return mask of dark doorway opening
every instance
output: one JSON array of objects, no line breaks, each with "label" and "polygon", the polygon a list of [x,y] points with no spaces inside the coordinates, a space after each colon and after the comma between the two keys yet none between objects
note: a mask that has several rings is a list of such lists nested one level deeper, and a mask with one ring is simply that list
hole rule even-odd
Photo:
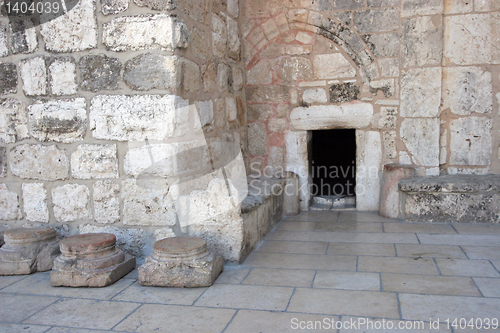
[{"label": "dark doorway opening", "polygon": [[312,132],[312,146],[311,169],[313,184],[311,194],[314,196],[334,196],[338,197],[355,196],[355,190],[356,144],[355,129],[338,129],[336,130],[318,130]]}]

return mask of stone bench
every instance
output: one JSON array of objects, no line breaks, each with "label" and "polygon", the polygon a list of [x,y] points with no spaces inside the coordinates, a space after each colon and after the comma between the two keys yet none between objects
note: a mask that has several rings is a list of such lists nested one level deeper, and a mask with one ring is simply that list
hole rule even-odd
[{"label": "stone bench", "polygon": [[398,188],[404,195],[404,217],[407,221],[426,222],[449,222],[472,223],[500,223],[500,175],[444,175],[444,176],[412,178],[399,181]]}]

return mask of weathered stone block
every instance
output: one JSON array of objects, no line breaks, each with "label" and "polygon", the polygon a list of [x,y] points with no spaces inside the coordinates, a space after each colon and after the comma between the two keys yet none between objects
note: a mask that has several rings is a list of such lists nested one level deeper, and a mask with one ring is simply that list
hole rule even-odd
[{"label": "weathered stone block", "polygon": [[235,121],[237,118],[237,110],[236,101],[234,97],[226,97],[225,101],[226,107],[226,119],[230,122]]},{"label": "weathered stone block", "polygon": [[138,6],[152,8],[150,9],[161,11],[171,11],[175,9],[176,9],[176,2],[178,1],[172,0],[168,0],[164,1],[158,0],[134,0],[134,1]]},{"label": "weathered stone block", "polygon": [[399,42],[400,38],[397,33],[384,33],[380,34],[374,34],[362,35],[361,37],[376,57],[385,57],[390,56],[394,57],[399,55]]},{"label": "weathered stone block", "polygon": [[53,95],[71,95],[76,94],[77,90],[76,75],[76,64],[74,59],[70,57],[58,58],[51,58],[47,59],[48,65],[49,80],[50,84],[51,91]]},{"label": "weathered stone block", "polygon": [[207,287],[212,285],[223,269],[224,263],[222,258],[209,253],[207,250],[207,245],[205,241],[197,237],[175,237],[168,238],[155,242],[153,255],[147,257],[144,264],[139,269],[139,283],[144,286],[173,287]]},{"label": "weathered stone block", "polygon": [[440,130],[439,119],[421,119],[415,118],[417,119],[404,119],[401,125],[400,134],[401,139],[406,146],[408,150],[413,156],[413,162],[418,165],[422,166],[433,167],[439,166],[439,134]]},{"label": "weathered stone block", "polygon": [[[322,54],[315,56],[313,60],[314,72],[314,77],[317,79],[327,79],[350,78],[356,76],[356,70],[346,58],[340,53],[335,53],[333,54]],[[307,67],[306,69],[311,68]]]},{"label": "weathered stone block", "polygon": [[38,271],[47,271],[52,268],[54,259],[59,253],[59,241],[56,237],[56,231],[50,228],[21,228],[17,229],[11,229],[4,232],[4,237],[5,243],[0,250],[0,275],[22,275],[31,274]]},{"label": "weathered stone block", "polygon": [[118,86],[118,79],[119,79],[122,66],[121,62],[116,58],[107,57],[106,55],[84,55],[79,62],[81,81],[80,87],[84,90],[95,92],[102,90],[115,90]]},{"label": "weathered stone block", "polygon": [[387,98],[395,95],[396,89],[395,84],[393,79],[382,79],[380,80],[374,80],[370,82],[370,93],[371,93],[375,95],[379,92],[377,91],[382,91],[385,97]]},{"label": "weathered stone block", "polygon": [[240,61],[240,50],[241,46],[239,34],[239,30],[238,23],[230,17],[226,17],[227,23],[227,32],[228,36],[227,40],[228,56],[236,61]]},{"label": "weathered stone block", "polygon": [[401,44],[402,49],[401,54],[401,65],[405,68],[411,66],[440,65],[442,60],[443,50],[443,26],[441,17],[426,16],[402,20],[402,26]]},{"label": "weathered stone block", "polygon": [[208,33],[205,29],[201,29],[195,26],[190,30],[189,42],[191,50],[195,56],[201,59],[205,59],[209,58],[210,49],[206,45],[208,38]]},{"label": "weathered stone block", "polygon": [[90,200],[90,195],[88,187],[84,185],[74,184],[67,184],[65,185],[56,187],[52,189],[52,199],[54,215],[57,222],[73,222],[79,220],[87,220],[91,219],[91,213],[89,208]]},{"label": "weathered stone block", "polygon": [[402,216],[404,207],[402,207],[403,194],[399,191],[398,184],[400,180],[412,178],[414,175],[415,171],[413,167],[393,164],[385,164],[384,169],[380,199],[380,207],[379,214],[384,217],[391,218],[397,218]]},{"label": "weathered stone block", "polygon": [[91,179],[114,178],[118,178],[118,167],[117,150],[116,145],[110,144],[106,145],[90,144],[86,144],[82,145],[79,145],[75,151],[71,155],[71,169],[72,177],[78,179]]},{"label": "weathered stone block", "polygon": [[489,165],[491,160],[492,148],[492,135],[493,123],[491,119],[483,117],[466,117],[468,118],[453,119],[450,123],[450,164],[455,165]]},{"label": "weathered stone block", "polygon": [[321,88],[317,88],[315,89],[308,89],[304,90],[303,95],[303,102],[310,104],[319,103],[319,104],[323,103],[327,103],[328,99],[327,100],[327,95],[325,90]]},{"label": "weathered stone block", "polygon": [[38,42],[34,23],[32,19],[27,19],[23,20],[11,20],[10,25],[11,40],[10,47],[12,54],[23,53],[31,53],[35,51],[38,47]]},{"label": "weathered stone block", "polygon": [[500,8],[500,3],[494,0],[475,0],[474,3],[474,9],[477,11],[490,11],[499,10]]},{"label": "weathered stone block", "polygon": [[28,107],[29,123],[30,134],[35,138],[41,141],[53,141],[65,143],[70,143],[83,139],[86,131],[87,125],[86,102],[84,98],[76,98],[67,100],[53,100],[45,102],[38,101]]},{"label": "weathered stone block", "polygon": [[444,37],[444,58],[446,63],[451,63],[463,65],[484,64],[500,64],[500,35],[495,32],[500,30],[500,13],[496,12],[491,13],[459,15],[454,15],[445,17],[444,22],[447,32]]},{"label": "weathered stone block", "polygon": [[289,100],[289,86],[278,86],[274,85],[272,86],[265,86],[247,87],[246,91],[247,97],[247,101],[258,103],[262,103],[273,102],[271,103],[288,102]]},{"label": "weathered stone block", "polygon": [[443,98],[442,105],[443,109],[450,108],[452,113],[460,115],[469,115],[473,112],[482,113],[488,113],[492,111],[493,103],[492,80],[492,76],[490,72],[486,71],[479,67],[445,67],[443,70]]},{"label": "weathered stone block", "polygon": [[0,178],[3,178],[7,176],[7,157],[6,153],[7,151],[6,147],[2,146],[1,148],[0,146]]},{"label": "weathered stone block", "polygon": [[355,83],[349,82],[347,83],[335,84],[330,87],[330,101],[333,103],[343,103],[352,101],[357,100],[360,92],[360,87]]},{"label": "weathered stone block", "polygon": [[26,107],[24,103],[12,98],[7,98],[5,99],[0,99],[0,116],[3,121],[0,122],[0,142],[5,143],[13,143],[28,138],[28,133]]},{"label": "weathered stone block", "polygon": [[420,15],[427,15],[442,14],[444,7],[443,1],[439,0],[403,0],[401,6],[401,16],[406,17]]},{"label": "weathered stone block", "polygon": [[[129,5],[130,0],[100,0],[101,4],[101,10],[104,15],[118,14],[119,13],[127,10]],[[136,3],[140,1],[135,1]]]},{"label": "weathered stone block", "polygon": [[68,237],[60,242],[60,247],[61,255],[54,260],[54,266],[50,276],[50,282],[52,286],[87,287],[104,287],[114,283],[131,271],[135,268],[135,258],[129,255],[124,254],[121,250],[115,247],[116,241],[115,235],[102,233],[100,234],[85,234]]},{"label": "weathered stone block", "polygon": [[51,17],[43,15],[41,17],[41,28],[40,32],[45,43],[45,48],[47,51],[60,52],[70,52],[81,51],[97,47],[97,40],[98,30],[96,17],[95,13],[96,9],[96,0],[80,0],[68,13],[55,19]]},{"label": "weathered stone block", "polygon": [[401,80],[401,116],[406,117],[437,117],[439,114],[439,109],[441,102],[441,94],[442,72],[441,67],[431,67],[429,68],[413,69],[403,72]]},{"label": "weathered stone block", "polygon": [[382,9],[373,9],[362,11],[354,12],[353,20],[355,29],[360,33],[381,32],[390,31],[394,31],[398,30],[399,26],[399,10],[396,8],[386,8]]},{"label": "weathered stone block", "polygon": [[138,184],[134,179],[122,180],[121,195],[123,203],[123,224],[127,225],[150,226],[172,226],[176,224],[177,218],[174,202],[169,192],[169,188],[166,182],[158,182],[157,180],[145,181]]},{"label": "weathered stone block", "polygon": [[120,219],[120,196],[119,198],[120,189],[119,185],[109,180],[102,181],[98,181],[93,184],[93,193],[94,215],[95,222],[105,224],[118,222]]},{"label": "weathered stone block", "polygon": [[[187,121],[188,112],[187,111],[188,101],[173,95],[158,96],[160,95],[138,95],[134,96],[114,95],[95,96],[92,100],[90,110],[90,125],[92,132],[94,138],[99,139],[125,141],[129,140],[138,141],[142,141],[146,139],[155,140],[164,140],[174,135],[180,135],[184,134],[184,127]],[[116,113],[117,108],[121,109],[120,113]],[[182,129],[182,132],[175,130]]]},{"label": "weathered stone block", "polygon": [[197,91],[200,89],[201,81],[201,75],[199,66],[195,63],[187,59],[182,59],[183,73],[183,86],[184,90],[189,91]]},{"label": "weathered stone block", "polygon": [[298,57],[292,57],[290,58],[286,58],[280,61],[280,69],[279,74],[281,78],[284,83],[291,83],[300,80],[308,81],[313,79],[312,65],[310,60],[306,58]]},{"label": "weathered stone block", "polygon": [[5,23],[4,22],[0,22],[0,57],[3,57],[8,55],[9,54],[7,30],[6,29],[7,27]]},{"label": "weathered stone block", "polygon": [[354,10],[358,9],[366,7],[365,6],[365,1],[361,0],[334,0],[333,6],[335,10]]},{"label": "weathered stone block", "polygon": [[224,58],[225,56],[227,44],[228,36],[226,24],[224,22],[218,15],[212,13],[212,46],[213,52],[215,57]]},{"label": "weathered stone block", "polygon": [[355,190],[356,194],[356,209],[362,211],[369,211],[378,210],[380,206],[380,181],[382,153],[382,144],[379,132],[371,131],[366,131],[356,130],[356,149],[360,152],[356,154],[356,186]]},{"label": "weathered stone block", "polygon": [[12,173],[16,176],[27,179],[33,179],[49,181],[68,179],[69,174],[69,163],[65,150],[60,150],[54,145],[49,146],[36,144],[23,144],[12,148],[10,152],[9,167]]},{"label": "weathered stone block", "polygon": [[272,83],[272,73],[271,68],[268,61],[262,60],[255,64],[251,69],[247,70],[246,77],[247,81],[246,81],[248,85],[264,85]]},{"label": "weathered stone block", "polygon": [[239,14],[239,1],[237,0],[228,0],[227,3],[227,11],[234,19],[238,18]]},{"label": "weathered stone block", "polygon": [[47,72],[46,65],[44,57],[36,57],[32,58],[26,59],[21,60],[20,65],[20,72],[21,78],[23,82],[23,90],[27,96],[38,96],[47,94]]},{"label": "weathered stone block", "polygon": [[266,154],[267,148],[267,134],[266,125],[262,123],[250,123],[248,126],[248,143],[249,153],[254,156],[258,155],[262,155]]},{"label": "weathered stone block", "polygon": [[272,116],[273,109],[271,105],[265,104],[250,104],[246,107],[248,107],[248,121],[260,121],[264,122],[271,114]]},{"label": "weathered stone block", "polygon": [[238,91],[242,89],[244,85],[245,80],[243,72],[240,68],[232,67],[232,77],[231,86],[233,91]]},{"label": "weathered stone block", "polygon": [[11,93],[17,93],[17,69],[15,63],[5,62],[0,62],[0,95],[3,95]]},{"label": "weathered stone block", "polygon": [[0,220],[16,220],[21,218],[21,212],[19,206],[19,201],[18,196],[15,192],[9,191],[6,184],[0,182]]},{"label": "weathered stone block", "polygon": [[383,77],[399,77],[400,75],[399,64],[399,60],[396,58],[386,58],[382,59],[379,59],[378,62],[382,78]]},{"label": "weathered stone block", "polygon": [[109,50],[114,51],[140,50],[147,49],[158,49],[172,52],[177,48],[186,48],[188,45],[188,31],[186,25],[181,19],[163,14],[158,14],[154,15],[149,15],[127,16],[115,18],[109,23],[103,24],[103,42]]},{"label": "weathered stone block", "polygon": [[393,129],[395,129],[397,125],[397,117],[398,111],[397,107],[381,107],[380,118],[378,124],[380,128]]},{"label": "weathered stone block", "polygon": [[287,119],[280,118],[282,119],[271,118],[268,123],[268,127],[270,132],[281,132],[286,130],[288,122]]},{"label": "weathered stone block", "polygon": [[[181,80],[181,63],[177,56],[167,56],[155,53],[146,53],[135,57],[127,62],[125,65],[123,76],[124,80],[128,86],[135,90],[144,91],[154,89],[176,90],[180,86]],[[117,78],[119,75],[119,68],[117,68]]]},{"label": "weathered stone block", "polygon": [[23,183],[22,186],[23,203],[24,211],[27,220],[32,222],[36,222],[49,223],[49,212],[47,204],[47,191],[43,183]]},{"label": "weathered stone block", "polygon": [[199,122],[199,127],[197,122],[196,124],[195,122],[195,129],[200,129],[204,127],[205,126],[212,124],[214,119],[214,110],[213,101],[209,100],[207,101],[199,101],[195,102],[195,103],[197,110]]},{"label": "weathered stone block", "polygon": [[327,129],[350,128],[364,128],[370,125],[373,114],[373,105],[366,103],[354,102],[340,105],[341,106],[331,105],[326,105],[294,108],[290,115],[290,123],[293,128],[297,130],[310,130]]},{"label": "weathered stone block", "polygon": [[228,90],[229,82],[229,67],[224,63],[219,63],[218,67],[217,68],[217,83],[218,89],[220,92],[224,92]]}]

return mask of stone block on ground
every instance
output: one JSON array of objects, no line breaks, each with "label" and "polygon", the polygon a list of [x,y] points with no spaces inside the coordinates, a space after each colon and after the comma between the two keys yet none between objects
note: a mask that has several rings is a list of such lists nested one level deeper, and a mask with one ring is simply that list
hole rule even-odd
[{"label": "stone block on ground", "polygon": [[384,171],[380,199],[380,209],[379,214],[384,217],[391,218],[398,218],[400,214],[400,210],[401,194],[398,188],[398,184],[400,180],[414,177],[414,168],[410,166],[406,166],[393,164],[388,164],[384,166]]},{"label": "stone block on ground", "polygon": [[52,268],[54,259],[59,253],[59,242],[56,231],[52,228],[45,227],[41,228],[25,228],[11,229],[4,232],[4,239],[5,243],[0,250],[0,275],[24,275],[33,273],[39,271],[47,271]]},{"label": "stone block on ground", "polygon": [[84,287],[104,287],[113,284],[135,268],[135,258],[127,254],[115,247],[116,243],[116,235],[105,233],[95,233],[93,234],[84,234],[72,236],[65,239],[60,242],[60,247],[61,255],[54,260],[54,265],[50,277],[50,282],[52,286]]},{"label": "stone block on ground", "polygon": [[222,257],[216,256],[207,251],[207,244],[203,239],[196,237],[173,237],[157,241],[154,245],[154,251],[152,255],[147,257],[145,262],[139,269],[139,283],[144,286],[181,287],[207,287],[212,285],[223,269],[224,263]]}]

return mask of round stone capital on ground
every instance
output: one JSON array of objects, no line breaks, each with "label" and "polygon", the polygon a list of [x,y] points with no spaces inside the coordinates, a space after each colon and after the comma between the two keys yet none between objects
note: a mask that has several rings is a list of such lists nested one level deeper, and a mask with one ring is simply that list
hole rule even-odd
[{"label": "round stone capital on ground", "polygon": [[49,227],[39,227],[35,228],[18,228],[4,231],[4,240],[7,245],[15,245],[32,243],[51,240],[56,238],[57,234],[55,230]]},{"label": "round stone capital on ground", "polygon": [[60,250],[63,255],[74,256],[82,256],[101,253],[110,250],[114,250],[116,243],[116,236],[112,234],[106,233],[93,233],[89,234],[83,234],[72,236],[66,238],[60,242]]},{"label": "round stone capital on ground", "polygon": [[157,241],[154,245],[154,255],[159,258],[166,259],[186,259],[197,258],[208,253],[207,248],[206,242],[202,239],[198,237],[172,237]]}]

